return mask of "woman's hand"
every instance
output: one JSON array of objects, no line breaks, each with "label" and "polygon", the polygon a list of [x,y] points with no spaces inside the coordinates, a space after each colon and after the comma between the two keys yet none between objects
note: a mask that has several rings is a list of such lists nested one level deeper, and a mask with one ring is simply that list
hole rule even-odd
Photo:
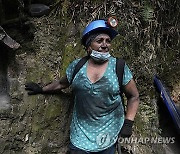
[{"label": "woman's hand", "polygon": [[29,91],[28,92],[28,95],[32,95],[41,94],[43,93],[43,91],[42,87],[38,85],[39,84],[32,82],[28,82],[30,83],[26,83],[25,86],[25,90]]},{"label": "woman's hand", "polygon": [[126,119],[125,120],[123,126],[120,132],[120,137],[127,138],[125,137],[130,137],[132,134],[132,128],[134,121]]}]

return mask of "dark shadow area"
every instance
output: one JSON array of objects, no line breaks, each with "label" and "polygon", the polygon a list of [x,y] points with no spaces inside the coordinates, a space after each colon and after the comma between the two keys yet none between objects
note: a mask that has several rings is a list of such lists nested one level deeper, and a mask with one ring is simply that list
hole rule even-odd
[{"label": "dark shadow area", "polygon": [[1,50],[0,55],[0,110],[7,109],[10,107],[9,100],[10,102],[9,91],[9,84],[7,75],[7,71],[9,59],[8,56],[8,52],[5,46],[0,41],[0,46]]},{"label": "dark shadow area", "polygon": [[162,130],[161,135],[163,137],[167,137],[172,138],[170,137],[175,137],[174,143],[171,143],[167,144],[166,153],[167,154],[179,154],[180,152],[180,134],[178,134],[177,128],[176,128],[172,118],[170,115],[170,114],[167,108],[161,98],[159,98],[158,101],[158,105],[159,111],[158,109],[159,117],[159,121],[160,129]]}]

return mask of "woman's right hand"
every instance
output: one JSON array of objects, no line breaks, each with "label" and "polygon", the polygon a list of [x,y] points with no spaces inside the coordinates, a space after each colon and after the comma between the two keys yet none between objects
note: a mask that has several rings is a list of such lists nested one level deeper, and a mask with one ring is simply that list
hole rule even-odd
[{"label": "woman's right hand", "polygon": [[43,93],[43,91],[42,87],[38,85],[39,84],[32,82],[28,82],[30,83],[26,83],[25,86],[25,90],[29,91],[28,92],[28,95],[32,95],[41,94]]}]

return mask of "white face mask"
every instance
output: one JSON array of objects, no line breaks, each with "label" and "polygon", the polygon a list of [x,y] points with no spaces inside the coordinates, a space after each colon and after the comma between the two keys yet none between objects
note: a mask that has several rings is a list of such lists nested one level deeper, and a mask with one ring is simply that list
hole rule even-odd
[{"label": "white face mask", "polygon": [[97,50],[92,50],[92,53],[90,54],[91,58],[97,62],[102,63],[108,60],[109,58],[110,57],[111,57],[110,53],[108,52],[105,53],[96,51]]}]

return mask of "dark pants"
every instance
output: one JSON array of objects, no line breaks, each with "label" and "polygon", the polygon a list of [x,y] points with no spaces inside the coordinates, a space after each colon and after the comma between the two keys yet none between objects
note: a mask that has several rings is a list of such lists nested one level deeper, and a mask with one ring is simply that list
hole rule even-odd
[{"label": "dark pants", "polygon": [[115,150],[116,144],[115,144],[107,149],[99,152],[88,152],[80,149],[76,147],[70,143],[70,154],[115,154]]}]

